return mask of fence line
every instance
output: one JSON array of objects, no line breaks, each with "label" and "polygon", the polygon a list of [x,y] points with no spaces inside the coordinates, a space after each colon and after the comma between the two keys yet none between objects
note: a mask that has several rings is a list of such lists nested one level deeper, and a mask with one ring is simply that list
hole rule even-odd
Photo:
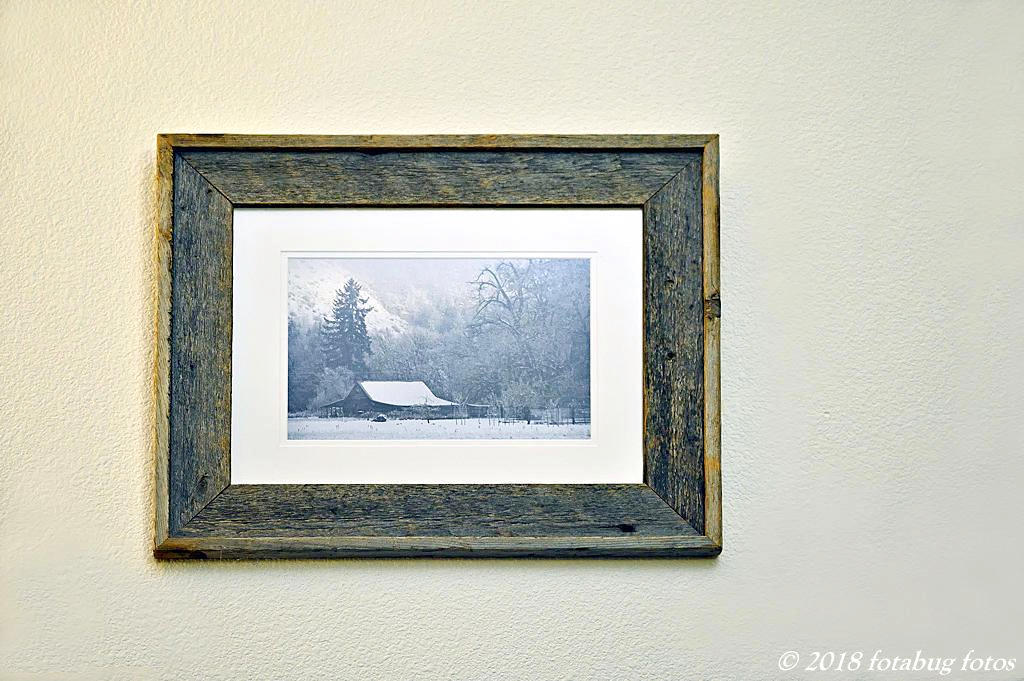
[{"label": "fence line", "polygon": [[[499,404],[483,408],[479,405],[459,405],[448,411],[432,411],[428,413],[416,408],[406,411],[395,411],[385,415],[390,419],[420,419],[439,420],[450,419],[463,420],[482,417],[492,423],[508,423],[521,422],[556,425],[587,424],[591,423],[591,411],[589,407],[547,407],[541,408],[525,406],[509,406]],[[314,409],[300,414],[324,418],[335,418],[355,415],[346,415],[340,407]]]}]

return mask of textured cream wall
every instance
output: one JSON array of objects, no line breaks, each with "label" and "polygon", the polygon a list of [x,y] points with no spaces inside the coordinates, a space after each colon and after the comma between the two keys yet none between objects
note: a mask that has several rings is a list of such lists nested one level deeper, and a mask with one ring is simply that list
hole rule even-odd
[{"label": "textured cream wall", "polygon": [[[195,679],[419,678],[812,678],[774,668],[783,650],[859,650],[955,656],[968,651],[1018,657],[1017,672],[968,678],[1020,678],[1024,673],[1024,502],[1024,361],[1024,4],[1017,2],[739,4],[455,2],[81,2],[0,2],[0,610],[0,678]],[[499,562],[438,561],[158,564],[150,558],[153,464],[150,454],[155,134],[168,131],[316,133],[413,132],[719,132],[722,136],[723,438],[725,553],[715,561]]]}]

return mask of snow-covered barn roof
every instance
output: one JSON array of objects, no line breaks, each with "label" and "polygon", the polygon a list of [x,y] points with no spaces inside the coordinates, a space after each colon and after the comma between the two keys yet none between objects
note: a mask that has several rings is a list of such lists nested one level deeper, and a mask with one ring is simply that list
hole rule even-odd
[{"label": "snow-covered barn roof", "polygon": [[358,384],[372,401],[387,405],[407,407],[416,406],[451,406],[455,403],[436,397],[424,382],[420,381],[359,381]]}]

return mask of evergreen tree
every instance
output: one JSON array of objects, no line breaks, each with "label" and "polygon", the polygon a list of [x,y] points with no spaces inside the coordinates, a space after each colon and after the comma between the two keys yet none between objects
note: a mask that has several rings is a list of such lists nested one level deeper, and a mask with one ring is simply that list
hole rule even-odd
[{"label": "evergreen tree", "polygon": [[288,322],[287,374],[288,384],[288,413],[299,412],[310,408],[317,391],[318,377],[322,367],[320,356],[320,334],[316,325],[304,327],[291,317]]},{"label": "evergreen tree", "polygon": [[309,397],[308,391],[309,377],[299,368],[303,365],[300,356],[300,350],[298,346],[300,341],[300,333],[294,321],[289,318],[288,325],[287,389],[288,403],[287,409],[290,414],[303,409]]},{"label": "evergreen tree", "polygon": [[367,363],[371,354],[370,340],[365,321],[367,314],[374,308],[366,306],[368,299],[361,297],[361,286],[351,277],[342,289],[337,290],[330,317],[325,317],[321,329],[323,344],[323,354],[325,365],[330,368],[345,369],[351,372],[357,380],[365,378],[368,370]]}]

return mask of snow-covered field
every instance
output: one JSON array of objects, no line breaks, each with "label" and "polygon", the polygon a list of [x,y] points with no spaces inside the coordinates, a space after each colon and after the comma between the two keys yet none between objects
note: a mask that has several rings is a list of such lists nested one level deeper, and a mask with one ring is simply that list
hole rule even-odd
[{"label": "snow-covered field", "polygon": [[495,419],[431,420],[391,420],[379,423],[357,418],[288,418],[288,439],[293,440],[450,440],[473,439],[503,440],[510,439],[588,439],[590,435],[590,424],[574,424],[552,425],[536,423],[528,424],[524,422],[500,423]]}]

